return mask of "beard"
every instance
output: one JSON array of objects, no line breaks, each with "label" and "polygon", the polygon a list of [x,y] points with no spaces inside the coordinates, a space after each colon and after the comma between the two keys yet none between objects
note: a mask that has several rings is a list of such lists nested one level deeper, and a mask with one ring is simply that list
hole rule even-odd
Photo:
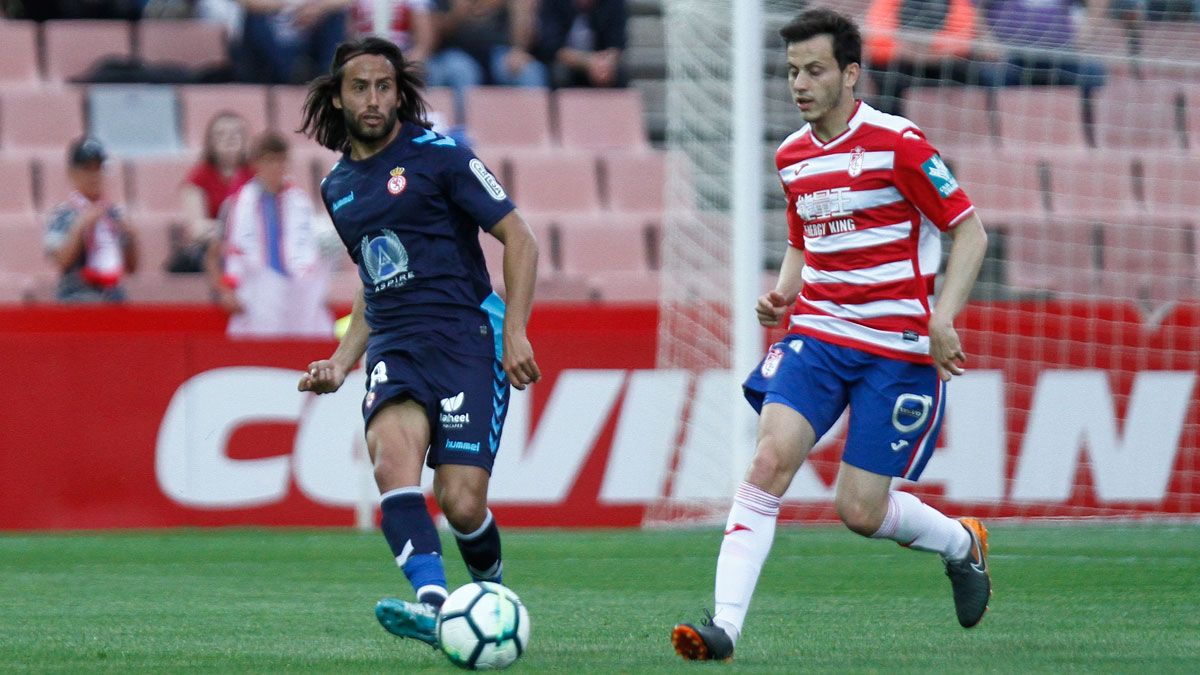
[{"label": "beard", "polygon": [[391,109],[386,113],[384,123],[378,127],[373,129],[364,127],[353,113],[343,108],[343,114],[348,134],[356,140],[365,143],[372,143],[388,136],[394,128],[398,120],[398,114],[396,109]]}]

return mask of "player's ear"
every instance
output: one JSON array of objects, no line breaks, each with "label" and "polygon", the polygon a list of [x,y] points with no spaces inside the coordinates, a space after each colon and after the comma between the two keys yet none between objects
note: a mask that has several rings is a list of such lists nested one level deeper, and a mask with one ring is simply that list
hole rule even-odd
[{"label": "player's ear", "polygon": [[843,81],[844,86],[853,89],[859,79],[861,72],[861,68],[859,64],[854,62],[848,64],[842,73]]},{"label": "player's ear", "polygon": [[340,94],[335,93],[331,96],[331,100],[333,105],[335,109],[342,110],[343,106]]}]

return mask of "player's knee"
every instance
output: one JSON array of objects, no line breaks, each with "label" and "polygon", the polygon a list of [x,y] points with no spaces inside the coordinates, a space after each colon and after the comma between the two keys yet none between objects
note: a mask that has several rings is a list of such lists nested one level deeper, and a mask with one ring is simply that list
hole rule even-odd
[{"label": "player's knee", "polygon": [[839,517],[846,526],[852,531],[863,536],[870,536],[879,530],[884,516],[870,505],[860,500],[846,499],[835,499],[835,507]]},{"label": "player's knee", "polygon": [[[774,481],[782,479],[790,479],[799,468],[801,459],[798,453],[787,447],[780,439],[770,435],[760,438],[751,466],[750,476],[754,479],[760,479],[764,481]],[[760,485],[765,483],[753,481]]]},{"label": "player's knee", "polygon": [[439,506],[450,525],[460,532],[470,532],[480,528],[486,516],[487,506],[485,495],[477,494],[466,486],[444,489],[439,497]]}]

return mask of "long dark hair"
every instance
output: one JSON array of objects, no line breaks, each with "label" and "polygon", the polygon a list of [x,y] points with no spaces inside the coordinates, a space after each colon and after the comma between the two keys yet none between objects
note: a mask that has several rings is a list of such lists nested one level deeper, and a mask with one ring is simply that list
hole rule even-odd
[{"label": "long dark hair", "polygon": [[358,40],[343,42],[336,49],[329,74],[317,77],[310,83],[303,111],[303,123],[298,131],[315,139],[320,145],[333,150],[345,152],[349,150],[349,137],[342,111],[334,106],[333,98],[340,93],[346,63],[353,58],[366,54],[383,56],[394,66],[398,96],[397,115],[400,122],[411,122],[429,129],[432,125],[427,119],[427,106],[420,93],[424,83],[416,71],[414,63],[405,59],[400,48],[390,41],[376,37],[366,37]]}]

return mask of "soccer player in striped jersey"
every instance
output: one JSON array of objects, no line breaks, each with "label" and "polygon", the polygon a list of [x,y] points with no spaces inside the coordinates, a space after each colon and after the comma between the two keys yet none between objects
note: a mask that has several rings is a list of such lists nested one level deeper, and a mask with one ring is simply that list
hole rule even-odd
[{"label": "soccer player in striped jersey", "polygon": [[[783,27],[792,96],[806,125],[783,142],[775,158],[788,203],[789,244],[775,289],[759,298],[755,311],[761,324],[774,327],[790,312],[790,335],[772,347],[744,385],[745,396],[760,414],[755,456],[733,500],[717,562],[714,615],[700,623],[675,625],[671,638],[676,651],[686,660],[731,659],[763,563],[772,544],[781,498],[813,446],[849,405],[849,429],[837,479],[834,507],[847,527],[861,536],[892,540],[908,548],[940,554],[950,578],[958,622],[968,629],[981,621],[990,597],[986,530],[976,518],[951,519],[907,492],[891,489],[893,478],[917,480],[934,450],[945,406],[946,382],[963,372],[965,358],[953,322],[967,300],[985,253],[987,235],[968,197],[924,134],[909,120],[879,112],[853,96],[860,75],[861,36],[853,22],[829,9],[810,9]],[[941,294],[934,300],[934,278],[940,263],[942,231],[952,239]]]}]

